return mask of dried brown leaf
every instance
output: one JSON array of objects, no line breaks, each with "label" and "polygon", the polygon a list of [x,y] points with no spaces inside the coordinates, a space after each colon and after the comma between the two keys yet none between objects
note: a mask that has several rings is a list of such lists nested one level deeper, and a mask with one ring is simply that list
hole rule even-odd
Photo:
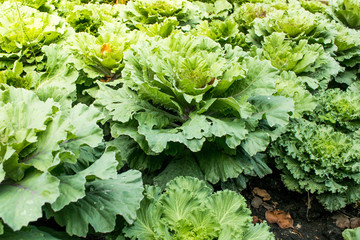
[{"label": "dried brown leaf", "polygon": [[255,187],[253,190],[253,193],[263,198],[263,201],[267,201],[271,199],[271,196],[270,195],[266,190],[258,188],[259,187]]},{"label": "dried brown leaf", "polygon": [[267,210],[265,213],[266,220],[270,223],[277,223],[279,227],[283,229],[292,228],[294,229],[293,223],[294,223],[293,219],[291,217],[290,213],[279,210]]},{"label": "dried brown leaf", "polygon": [[263,204],[263,200],[262,199],[258,197],[254,197],[251,202],[251,204],[254,208],[258,208]]},{"label": "dried brown leaf", "polygon": [[350,218],[350,227],[353,229],[359,227],[360,227],[360,218],[354,217],[355,218]]},{"label": "dried brown leaf", "polygon": [[332,216],[332,219],[336,220],[336,223],[335,223],[337,227],[341,229],[350,228],[350,221],[349,217],[341,213],[339,213]]}]

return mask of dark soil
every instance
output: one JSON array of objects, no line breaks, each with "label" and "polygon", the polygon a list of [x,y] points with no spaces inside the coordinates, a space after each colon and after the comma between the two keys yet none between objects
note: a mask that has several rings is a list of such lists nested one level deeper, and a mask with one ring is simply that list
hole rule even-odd
[{"label": "dark soil", "polygon": [[[327,212],[313,196],[306,194],[301,194],[287,190],[281,181],[279,173],[274,173],[259,180],[260,179],[255,179],[249,182],[246,189],[241,194],[247,199],[248,205],[252,212],[253,216],[256,216],[260,221],[266,220],[265,213],[267,210],[272,208],[278,210],[289,212],[294,222],[293,227],[294,225],[295,230],[290,228],[286,229],[281,229],[276,223],[270,224],[271,230],[277,239],[290,240],[342,240],[342,231],[344,230],[336,226],[334,217],[339,214],[341,214],[347,218],[352,218],[359,217],[360,208],[353,205],[339,211],[333,212]],[[270,194],[271,199],[262,203],[259,207],[255,207],[251,203],[256,196],[252,190],[256,187],[266,190]],[[309,200],[310,202],[310,208],[307,207]]]}]

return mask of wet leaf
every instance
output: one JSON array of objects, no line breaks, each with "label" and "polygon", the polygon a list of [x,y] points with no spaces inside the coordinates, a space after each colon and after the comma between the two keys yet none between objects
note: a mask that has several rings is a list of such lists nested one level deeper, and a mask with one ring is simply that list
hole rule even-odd
[{"label": "wet leaf", "polygon": [[292,228],[294,229],[293,223],[294,223],[292,218],[291,217],[290,213],[279,210],[267,210],[265,214],[266,220],[270,223],[277,223],[279,227],[283,229]]}]

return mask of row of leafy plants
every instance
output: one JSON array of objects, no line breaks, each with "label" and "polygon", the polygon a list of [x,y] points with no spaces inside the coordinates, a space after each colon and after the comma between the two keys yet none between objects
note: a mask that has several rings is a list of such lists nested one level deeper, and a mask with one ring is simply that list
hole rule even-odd
[{"label": "row of leafy plants", "polygon": [[[277,167],[282,173],[282,180],[289,190],[312,193],[328,211],[335,211],[360,200],[360,84],[359,80],[360,48],[360,2],[356,0],[309,1],[261,0],[246,1],[236,0],[193,1],[179,0],[84,1],[76,0],[14,0],[0,3],[0,239],[74,239],[100,235],[107,239],[275,239],[265,223],[254,225],[244,199],[239,193],[250,178],[261,178]],[[44,218],[58,224],[56,230],[43,225]],[[356,239],[357,232],[348,230],[343,234],[346,239]]]}]

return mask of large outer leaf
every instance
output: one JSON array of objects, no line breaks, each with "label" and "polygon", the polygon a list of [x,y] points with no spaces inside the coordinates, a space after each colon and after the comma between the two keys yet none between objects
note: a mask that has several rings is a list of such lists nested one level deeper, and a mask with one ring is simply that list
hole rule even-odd
[{"label": "large outer leaf", "polygon": [[38,171],[32,171],[31,173],[27,173],[25,178],[19,182],[3,182],[0,186],[0,216],[6,224],[10,226],[14,230],[19,230],[22,226],[27,226],[29,222],[36,220],[42,216],[42,206],[46,203],[53,203],[60,194],[59,189],[59,180],[48,173],[42,173]]},{"label": "large outer leaf", "polygon": [[11,232],[13,231],[5,231],[5,235],[0,235],[0,240],[79,240],[79,238],[73,237],[68,236],[65,232],[59,232],[52,230],[54,229],[42,228],[38,228],[34,226],[29,226],[25,228],[23,228],[19,231]]},{"label": "large outer leaf", "polygon": [[117,172],[117,165],[118,163],[115,159],[115,152],[107,152],[102,155],[100,159],[96,160],[91,166],[79,172],[74,175],[63,175],[58,177],[60,181],[60,196],[56,200],[51,206],[54,211],[59,211],[71,202],[74,202],[86,196],[85,189],[86,177],[94,176],[100,179],[107,179],[116,178]]},{"label": "large outer leaf", "polygon": [[122,215],[128,223],[132,223],[136,217],[136,210],[139,208],[143,189],[141,177],[141,173],[132,169],[130,171],[120,174],[115,179],[99,180],[95,180],[87,184],[86,196],[74,203],[71,203],[58,212],[47,213],[53,215],[58,224],[66,227],[67,234],[85,237],[88,231],[88,225],[90,224],[96,232],[110,232],[114,230],[116,217],[118,215]]}]

